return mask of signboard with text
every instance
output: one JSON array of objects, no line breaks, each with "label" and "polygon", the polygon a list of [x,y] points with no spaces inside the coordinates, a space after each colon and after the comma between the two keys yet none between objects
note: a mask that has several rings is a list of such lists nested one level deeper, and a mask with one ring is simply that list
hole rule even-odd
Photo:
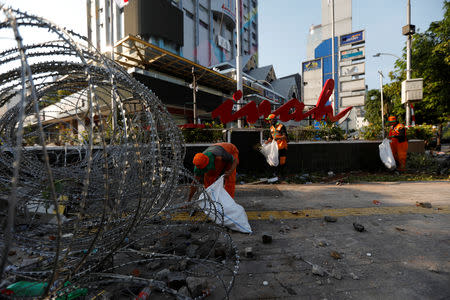
[{"label": "signboard with text", "polygon": [[340,45],[348,45],[353,44],[360,43],[364,42],[364,30],[348,34],[342,35],[340,37]]},{"label": "signboard with text", "polygon": [[315,60],[307,61],[302,63],[303,93],[303,102],[307,105],[315,105],[319,97],[322,90],[322,59],[317,59]]},{"label": "signboard with text", "polygon": [[341,61],[348,60],[353,60],[363,58],[365,57],[365,51],[364,47],[356,47],[358,48],[353,48],[348,50],[344,50],[340,52],[340,59]]}]

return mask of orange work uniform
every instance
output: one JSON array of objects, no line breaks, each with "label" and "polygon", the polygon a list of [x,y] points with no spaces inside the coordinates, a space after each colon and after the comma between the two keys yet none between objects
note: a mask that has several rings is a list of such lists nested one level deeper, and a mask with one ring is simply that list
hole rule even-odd
[{"label": "orange work uniform", "polygon": [[391,128],[389,132],[389,137],[391,137],[391,141],[390,145],[394,158],[398,165],[398,171],[404,171],[405,169],[407,155],[408,145],[406,134],[406,129],[404,125],[399,122],[395,127]]},{"label": "orange work uniform", "polygon": [[[209,149],[213,147],[218,146],[222,147],[226,152],[232,156],[233,160],[226,159],[225,156],[227,155],[221,156],[217,155],[214,162],[215,166],[214,169],[210,170],[203,175],[203,181],[205,188],[211,185],[227,170],[228,170],[234,161],[235,160],[239,161],[239,152],[236,146],[230,143],[218,143],[213,145],[209,148],[204,151],[205,153]],[[236,169],[234,169],[230,176],[225,180],[224,185],[225,190],[229,193],[232,198],[234,198],[235,192],[236,173]],[[216,152],[212,152],[213,154]]]},{"label": "orange work uniform", "polygon": [[278,146],[279,154],[279,164],[283,166],[286,162],[288,144],[287,140],[283,135],[287,136],[287,133],[286,128],[283,124],[279,123],[274,126],[272,125],[270,128],[272,139],[276,140]]}]

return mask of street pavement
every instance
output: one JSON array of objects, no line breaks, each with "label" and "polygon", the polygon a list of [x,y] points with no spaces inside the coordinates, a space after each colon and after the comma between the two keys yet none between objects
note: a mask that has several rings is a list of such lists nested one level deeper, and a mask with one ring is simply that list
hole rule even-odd
[{"label": "street pavement", "polygon": [[[436,182],[404,182],[330,185],[326,184],[296,185],[279,184],[267,185],[237,185],[235,200],[245,208],[253,231],[251,235],[234,232],[230,233],[240,252],[241,264],[229,299],[450,299],[450,181]],[[267,244],[262,243],[262,234],[272,236],[272,242]],[[353,225],[354,221],[364,226],[364,232],[356,231]],[[248,247],[252,247],[253,257],[246,257],[244,250]],[[431,209],[418,206],[421,201],[431,203]],[[323,216],[336,217],[336,222],[326,222]],[[218,299],[224,295],[214,292],[209,298]]]}]

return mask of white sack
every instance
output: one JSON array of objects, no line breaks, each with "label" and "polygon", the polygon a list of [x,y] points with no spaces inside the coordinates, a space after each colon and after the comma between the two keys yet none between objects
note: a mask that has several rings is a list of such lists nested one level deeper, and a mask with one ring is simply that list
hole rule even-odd
[{"label": "white sack", "polygon": [[220,178],[207,188],[206,191],[214,203],[210,203],[202,194],[199,199],[199,206],[209,218],[216,222],[217,224],[222,225],[222,214],[223,216],[223,225],[233,230],[245,233],[252,233],[245,210],[241,205],[237,204],[224,188],[224,178],[223,174]]},{"label": "white sack", "polygon": [[392,170],[396,168],[396,163],[391,149],[390,144],[391,141],[388,139],[384,139],[382,143],[379,146],[379,154],[382,161],[386,167],[390,170]]},{"label": "white sack", "polygon": [[277,143],[274,139],[272,142],[267,144],[263,144],[260,151],[261,151],[264,156],[266,157],[267,163],[271,166],[275,167],[278,166],[279,162],[278,157],[278,145]]}]

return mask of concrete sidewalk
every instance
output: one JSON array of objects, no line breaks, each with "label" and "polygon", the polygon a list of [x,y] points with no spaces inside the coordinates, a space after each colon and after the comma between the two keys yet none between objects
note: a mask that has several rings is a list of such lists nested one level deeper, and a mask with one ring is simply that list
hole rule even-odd
[{"label": "concrete sidewalk", "polygon": [[[397,182],[390,183],[346,184],[337,186],[320,184],[306,185],[237,185],[236,201],[246,208],[254,234],[250,235],[232,232],[232,238],[241,251],[252,246],[254,257],[247,257],[241,252],[241,264],[230,298],[235,299],[449,299],[450,292],[450,182]],[[337,215],[337,222],[325,222],[323,215]],[[365,227],[365,232],[358,232],[353,227],[353,222],[358,222]],[[262,244],[262,234],[270,235],[273,240],[270,244]],[[416,202],[431,202],[432,208],[417,207]],[[321,267],[314,272],[322,275],[312,274],[312,264]],[[212,299],[219,299],[222,295],[212,293]]]}]

